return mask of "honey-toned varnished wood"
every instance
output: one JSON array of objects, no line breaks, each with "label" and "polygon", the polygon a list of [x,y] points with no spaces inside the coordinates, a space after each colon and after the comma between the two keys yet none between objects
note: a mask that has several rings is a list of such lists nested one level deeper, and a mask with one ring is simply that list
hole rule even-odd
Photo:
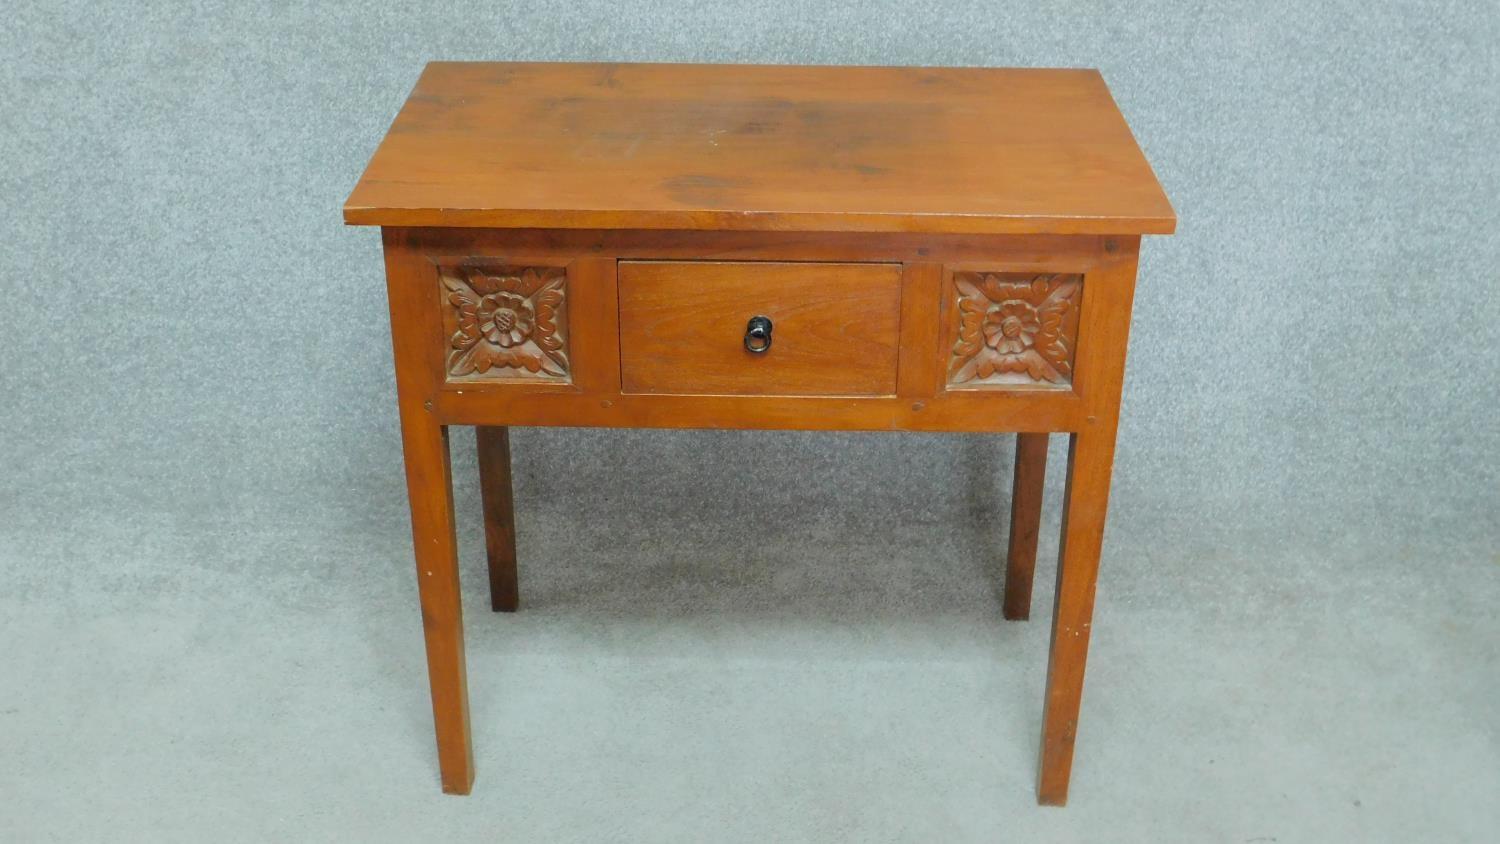
[{"label": "honey-toned varnished wood", "polygon": [[508,428],[493,426],[477,426],[476,443],[492,610],[499,612],[515,612],[519,603],[515,522],[510,450]]},{"label": "honey-toned varnished wood", "polygon": [[474,778],[447,428],[475,424],[492,608],[511,612],[519,603],[509,426],[540,426],[1018,432],[1003,608],[1006,619],[1029,616],[1049,433],[1067,433],[1070,445],[1037,783],[1040,803],[1062,804],[1068,793],[1113,459],[1140,234],[1172,231],[1176,219],[1097,73],[1093,71],[436,63],[429,66],[344,208],[346,222],[383,226],[399,408],[440,773],[444,791],[466,794]]},{"label": "honey-toned varnished wood", "polygon": [[980,389],[988,387],[1067,387],[1071,382],[1073,357],[1076,344],[1082,276],[1074,274],[1045,274],[954,271],[951,324],[954,332],[948,364],[950,389]]},{"label": "honey-toned varnished wood", "polygon": [[470,734],[462,608],[451,481],[448,430],[432,406],[446,345],[432,342],[442,333],[430,264],[395,232],[386,231],[385,254],[398,399],[420,602],[442,788],[447,793],[468,794],[475,776]]},{"label": "honey-toned varnished wood", "polygon": [[1064,496],[1061,538],[1049,653],[1038,784],[1039,803],[1054,805],[1066,804],[1078,726],[1099,562],[1108,505],[1119,406],[1134,289],[1138,238],[1121,247],[1121,261],[1085,281],[1078,364],[1076,370],[1077,383],[1087,387],[1085,424],[1070,436],[1067,481]]},{"label": "honey-toned varnished wood", "polygon": [[1025,620],[1029,617],[1042,505],[1049,434],[1044,433],[1018,433],[1013,478],[1011,516],[1003,597],[1003,617],[1010,620]]},{"label": "honey-toned varnished wood", "polygon": [[344,208],[347,223],[399,226],[1037,233],[1170,233],[1176,223],[1172,210],[1097,70],[635,64],[434,63],[428,65]]},{"label": "honey-toned varnished wood", "polygon": [[567,351],[566,273],[563,267],[530,267],[467,263],[439,268],[444,325],[451,349],[446,364],[448,380],[483,380],[538,379],[565,382],[570,381]]},{"label": "honey-toned varnished wood", "polygon": [[[902,269],[898,265],[756,262],[631,262],[619,264],[620,344],[623,391],[629,393],[736,395],[893,395],[896,391]],[[752,319],[766,320],[766,348],[748,349],[746,339]]]}]

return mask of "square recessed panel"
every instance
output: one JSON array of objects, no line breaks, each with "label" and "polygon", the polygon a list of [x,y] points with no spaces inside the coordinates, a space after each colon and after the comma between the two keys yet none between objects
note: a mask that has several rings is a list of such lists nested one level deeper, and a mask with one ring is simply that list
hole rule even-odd
[{"label": "square recessed panel", "polygon": [[1063,389],[1071,388],[1083,279],[1079,274],[954,271],[950,278],[946,389],[1009,389],[1020,388]]},{"label": "square recessed panel", "polygon": [[[902,272],[900,265],[874,263],[625,261],[619,264],[620,347],[623,390],[627,393],[799,396],[820,395],[877,396],[896,393]],[[749,336],[752,322],[764,320],[764,339],[753,344]]]},{"label": "square recessed panel", "polygon": [[558,266],[521,266],[496,263],[468,263],[438,267],[438,292],[441,297],[444,334],[449,347],[444,358],[447,381],[542,381],[570,384],[566,299],[567,289],[566,269]]}]

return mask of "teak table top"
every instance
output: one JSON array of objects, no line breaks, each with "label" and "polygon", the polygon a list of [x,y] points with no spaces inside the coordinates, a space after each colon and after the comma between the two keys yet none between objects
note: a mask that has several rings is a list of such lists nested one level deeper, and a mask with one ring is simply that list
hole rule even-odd
[{"label": "teak table top", "polygon": [[1175,229],[1175,214],[1097,70],[633,64],[437,63],[429,64],[343,209],[349,224],[418,227],[856,231],[945,233],[1166,234]]}]

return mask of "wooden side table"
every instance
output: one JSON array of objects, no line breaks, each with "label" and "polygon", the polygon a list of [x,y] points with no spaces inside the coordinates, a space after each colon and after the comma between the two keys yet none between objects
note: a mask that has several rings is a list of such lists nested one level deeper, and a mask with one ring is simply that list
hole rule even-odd
[{"label": "wooden side table", "polygon": [[443,790],[467,794],[473,775],[447,428],[477,425],[493,608],[514,611],[518,600],[507,425],[1019,432],[1004,604],[1005,618],[1028,617],[1048,433],[1070,434],[1062,544],[1046,686],[1039,801],[1061,805],[1067,794],[1111,472],[1140,235],[1173,232],[1173,211],[1098,73],[1090,70],[471,63],[429,64],[344,207],[346,223],[382,226],[407,479]]}]

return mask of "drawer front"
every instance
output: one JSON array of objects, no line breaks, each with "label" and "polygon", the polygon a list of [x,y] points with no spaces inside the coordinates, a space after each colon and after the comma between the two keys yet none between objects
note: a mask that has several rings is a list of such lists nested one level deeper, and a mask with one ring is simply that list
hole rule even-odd
[{"label": "drawer front", "polygon": [[[896,391],[900,310],[901,268],[894,264],[637,261],[619,263],[619,309],[622,388],[627,393],[745,395],[892,395]],[[758,353],[747,349],[747,334],[755,317],[769,319],[769,347]],[[758,348],[763,342],[755,335],[749,344]]]}]

